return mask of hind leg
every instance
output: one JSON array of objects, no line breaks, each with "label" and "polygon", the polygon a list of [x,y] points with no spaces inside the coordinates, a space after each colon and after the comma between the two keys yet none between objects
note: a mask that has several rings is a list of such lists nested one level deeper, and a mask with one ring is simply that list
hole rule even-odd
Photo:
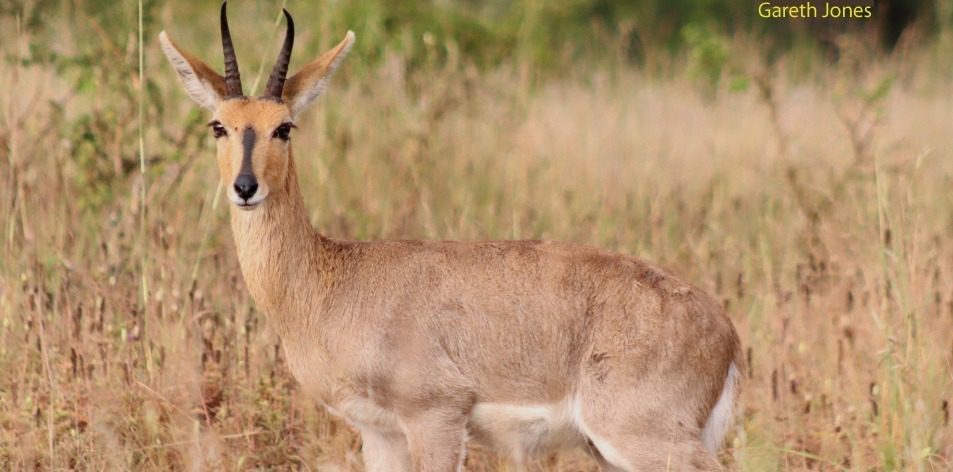
[{"label": "hind leg", "polygon": [[610,440],[600,439],[601,448],[597,445],[596,458],[602,470],[608,472],[665,471],[693,471],[697,472],[720,471],[724,470],[712,454],[706,450],[698,440],[687,440],[679,442],[667,442],[654,438],[621,436]]},{"label": "hind leg", "polygon": [[595,455],[605,471],[719,471],[724,469],[712,453],[703,446],[701,439],[701,427],[696,408],[692,408],[692,393],[657,378],[652,381],[625,388],[610,388],[603,384],[578,394],[574,411],[576,425],[594,446]]}]

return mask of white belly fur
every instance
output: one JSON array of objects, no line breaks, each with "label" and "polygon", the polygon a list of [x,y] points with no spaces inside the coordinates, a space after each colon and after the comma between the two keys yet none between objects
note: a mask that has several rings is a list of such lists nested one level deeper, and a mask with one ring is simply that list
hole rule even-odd
[{"label": "white belly fur", "polygon": [[584,445],[587,439],[580,431],[574,417],[574,406],[569,400],[557,403],[534,405],[523,405],[496,403],[479,403],[473,409],[470,421],[470,432],[473,439],[510,456],[518,462],[539,454],[557,449]]},{"label": "white belly fur", "polygon": [[343,418],[353,426],[362,431],[370,429],[385,434],[402,433],[404,429],[401,421],[397,415],[391,411],[380,407],[373,401],[361,398],[351,398],[340,403],[337,408],[324,404],[325,408],[332,414]]},{"label": "white belly fur", "polygon": [[[518,463],[544,453],[564,448],[584,446],[591,439],[600,450],[599,439],[590,435],[578,414],[578,402],[572,398],[560,402],[548,404],[526,405],[484,402],[476,404],[472,411],[468,425],[470,439],[491,448],[497,452],[509,456]],[[359,430],[374,430],[383,433],[402,433],[404,429],[402,422],[396,414],[380,407],[370,400],[353,398],[342,402],[335,408],[325,405],[331,413],[344,418]]]}]

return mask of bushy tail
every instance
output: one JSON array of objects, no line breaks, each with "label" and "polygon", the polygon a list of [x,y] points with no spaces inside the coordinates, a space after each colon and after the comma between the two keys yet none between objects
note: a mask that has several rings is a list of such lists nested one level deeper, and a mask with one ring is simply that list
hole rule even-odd
[{"label": "bushy tail", "polygon": [[713,453],[717,452],[723,444],[724,438],[729,428],[734,424],[737,402],[740,395],[743,373],[746,369],[744,355],[739,341],[736,345],[734,358],[729,367],[721,393],[707,420],[701,433],[701,441],[706,448]]}]

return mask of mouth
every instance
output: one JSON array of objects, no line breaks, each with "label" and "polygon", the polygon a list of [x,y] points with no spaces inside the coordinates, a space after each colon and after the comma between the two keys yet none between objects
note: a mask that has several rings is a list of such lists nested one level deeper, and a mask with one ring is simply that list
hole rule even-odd
[{"label": "mouth", "polygon": [[261,203],[260,201],[258,202],[246,202],[236,203],[235,205],[240,209],[244,211],[249,211],[254,209],[258,207]]},{"label": "mouth", "polygon": [[265,200],[268,194],[257,194],[249,199],[243,199],[231,192],[229,192],[228,197],[231,202],[239,209],[245,211],[250,211],[255,209],[261,205]]}]

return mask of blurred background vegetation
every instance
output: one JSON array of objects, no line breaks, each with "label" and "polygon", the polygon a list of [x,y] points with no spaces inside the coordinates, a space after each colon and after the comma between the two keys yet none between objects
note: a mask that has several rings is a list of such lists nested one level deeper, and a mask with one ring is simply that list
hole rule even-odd
[{"label": "blurred background vegetation", "polygon": [[[742,470],[951,470],[953,378],[953,211],[953,2],[946,0],[878,0],[871,21],[761,20],[754,0],[321,0],[232,0],[228,7],[246,94],[260,91],[283,37],[282,5],[292,11],[298,27],[291,71],[355,31],[358,43],[320,103],[301,119],[294,138],[303,191],[315,226],[330,237],[464,239],[542,238],[574,241],[649,258],[682,273],[725,303],[749,352],[745,407],[722,460]],[[245,293],[234,254],[204,112],[189,102],[157,45],[156,35],[165,28],[179,45],[221,70],[217,0],[0,0],[0,455],[0,470],[360,469],[360,439],[298,392],[283,362],[278,341]],[[574,457],[545,458],[530,470],[593,471],[593,463]],[[508,470],[496,457],[475,450],[468,471]]]},{"label": "blurred background vegetation", "polygon": [[[273,0],[269,1],[232,1],[231,12],[243,26],[236,39],[244,76],[259,76],[270,67],[283,30],[279,13],[281,6],[291,10],[300,25],[295,52],[298,65],[335,42],[350,28],[358,37],[355,53],[344,73],[361,78],[380,68],[389,59],[398,58],[410,94],[430,84],[427,79],[434,71],[479,74],[498,69],[513,70],[528,92],[551,79],[585,79],[589,70],[636,69],[656,79],[687,77],[709,97],[720,92],[739,92],[753,86],[768,94],[765,81],[781,72],[795,81],[817,79],[832,70],[855,70],[872,61],[934,55],[937,75],[953,75],[953,62],[941,60],[953,52],[953,3],[942,0],[877,0],[872,21],[775,20],[760,18],[752,0],[487,0],[414,1],[410,0],[326,1]],[[4,51],[7,66],[52,65],[63,81],[64,97],[96,97],[109,90],[114,100],[96,102],[85,114],[67,117],[79,158],[88,171],[82,178],[99,190],[84,197],[90,205],[104,202],[112,196],[111,176],[128,174],[138,169],[138,157],[133,153],[106,162],[96,155],[103,144],[93,139],[115,122],[131,124],[138,110],[139,12],[141,6],[145,62],[145,114],[150,122],[162,122],[169,97],[158,84],[167,79],[155,38],[162,28],[216,68],[222,69],[217,17],[218,1],[6,0],[0,4],[2,27],[28,43]],[[165,140],[179,140],[177,150],[199,142],[199,135],[175,136],[164,133]],[[136,133],[124,133],[120,149],[135,149]],[[903,66],[883,80],[903,79]],[[200,120],[201,111],[192,110],[190,124]],[[875,93],[861,86],[857,94]],[[887,82],[867,88],[890,87]]]},{"label": "blurred background vegetation", "polygon": [[[255,11],[261,19],[278,18],[272,12],[285,5],[311,30],[332,31],[352,29],[358,34],[362,62],[380,61],[387,51],[396,51],[420,64],[447,60],[454,54],[483,68],[516,59],[533,69],[561,70],[581,59],[589,61],[625,61],[650,68],[669,62],[673,56],[697,53],[709,43],[729,43],[740,38],[757,41],[759,52],[771,58],[800,49],[819,51],[835,59],[845,34],[860,37],[876,52],[886,54],[904,47],[917,47],[939,40],[949,42],[953,19],[953,5],[943,0],[877,0],[872,21],[843,21],[767,20],[758,16],[757,3],[750,0],[514,0],[440,0],[436,1],[374,0],[355,2],[340,0],[321,1],[275,1],[233,2],[236,12]],[[36,35],[36,54],[59,33],[50,17],[76,17],[78,27],[89,20],[114,42],[121,41],[137,23],[137,3],[108,1],[6,0],[0,7],[3,16],[21,15],[24,28]],[[170,20],[183,30],[214,33],[217,2],[200,2],[143,0],[145,36],[152,38],[163,26],[160,19]]]},{"label": "blurred background vegetation", "polygon": [[[763,53],[772,57],[798,48],[821,49],[835,53],[840,36],[847,33],[863,37],[881,52],[890,52],[901,46],[918,45],[948,36],[953,20],[953,6],[941,0],[877,0],[872,21],[832,21],[768,20],[758,17],[756,3],[749,0],[604,0],[432,1],[386,0],[309,2],[293,1],[254,2],[254,7],[235,1],[232,8],[254,9],[265,18],[272,18],[271,11],[285,5],[308,24],[333,29],[352,28],[361,39],[362,57],[367,61],[379,60],[387,50],[395,50],[422,62],[434,59],[434,52],[443,61],[452,50],[476,64],[486,66],[517,58],[535,68],[542,66],[557,68],[583,57],[593,60],[617,60],[621,58],[636,64],[653,66],[664,57],[697,49],[700,34],[722,42],[735,38],[756,38]],[[60,15],[91,18],[115,41],[136,26],[137,2],[88,1],[84,2],[6,0],[0,7],[0,13],[6,16],[21,15],[24,28],[37,34],[38,43],[57,33],[48,19]],[[161,28],[157,21],[162,10],[172,9],[178,24],[184,28],[199,20],[215,20],[216,2],[143,1],[146,36],[151,37]]]}]

